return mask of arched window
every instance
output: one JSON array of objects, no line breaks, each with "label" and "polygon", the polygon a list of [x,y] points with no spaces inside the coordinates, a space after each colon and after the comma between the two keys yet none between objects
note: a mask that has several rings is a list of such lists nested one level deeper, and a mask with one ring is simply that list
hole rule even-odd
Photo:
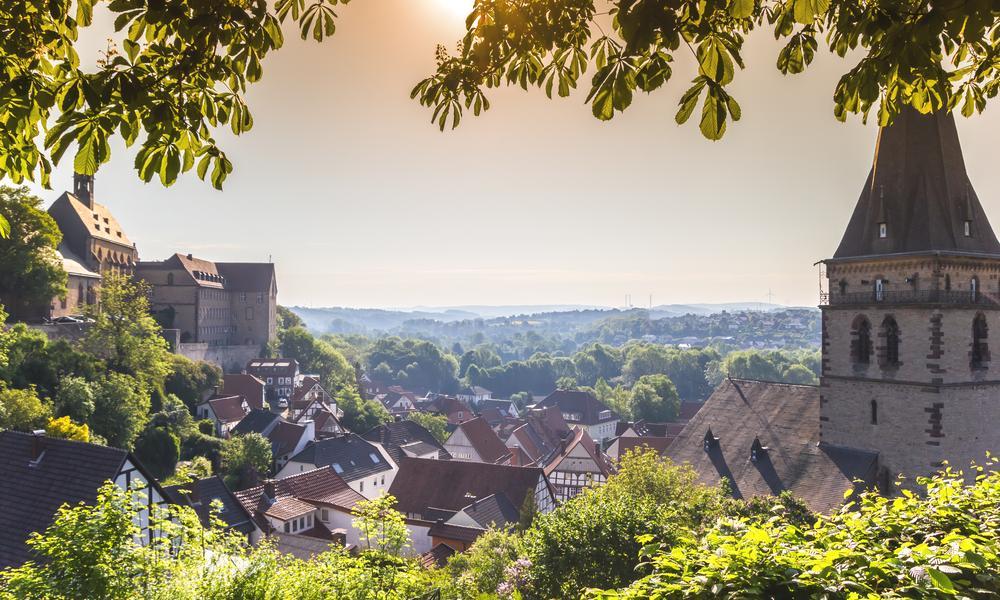
[{"label": "arched window", "polygon": [[990,357],[987,339],[988,335],[988,325],[984,314],[980,313],[974,318],[972,330],[971,367],[974,369],[983,369],[988,368]]},{"label": "arched window", "polygon": [[944,285],[945,291],[951,291],[951,282],[950,275],[946,274],[944,280]]},{"label": "arched window", "polygon": [[82,282],[78,284],[77,297],[77,303],[76,301],[77,306],[82,306],[85,300],[85,295],[83,283]]},{"label": "arched window", "polygon": [[867,318],[862,315],[858,315],[855,319],[853,326],[853,334],[851,353],[853,362],[858,365],[866,365],[870,363],[871,351],[872,346],[871,337],[871,325]]},{"label": "arched window", "polygon": [[977,302],[979,299],[979,281],[977,276],[973,276],[970,283],[971,298],[973,302]]},{"label": "arched window", "polygon": [[872,425],[878,425],[878,405],[876,400],[872,399],[870,403],[870,421]]},{"label": "arched window", "polygon": [[899,355],[900,333],[898,325],[892,316],[887,316],[882,323],[882,332],[884,340],[884,346],[883,367],[888,368],[894,368],[899,366]]},{"label": "arched window", "polygon": [[167,285],[174,285],[174,274],[172,273],[168,273],[167,278]]},{"label": "arched window", "polygon": [[846,294],[848,283],[846,279],[842,279],[839,281],[839,285],[840,293],[842,294]]}]

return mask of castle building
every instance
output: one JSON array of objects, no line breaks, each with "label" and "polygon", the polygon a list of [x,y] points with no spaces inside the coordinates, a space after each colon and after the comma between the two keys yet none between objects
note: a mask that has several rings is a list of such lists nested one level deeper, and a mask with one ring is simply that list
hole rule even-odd
[{"label": "castle building", "polygon": [[922,115],[908,108],[879,133],[872,168],[840,244],[833,257],[822,262],[829,291],[822,293],[822,373],[819,387],[726,379],[666,451],[675,462],[691,464],[706,484],[726,478],[735,497],[748,497],[791,491],[817,511],[835,510],[843,501],[845,490],[877,486],[890,490],[889,481],[901,475],[907,480],[939,470],[946,461],[962,469],[1000,449],[1000,432],[995,425],[1000,415],[1000,361],[991,361],[989,330],[1000,330],[1000,245],[967,175],[953,115],[947,114]]},{"label": "castle building", "polygon": [[136,274],[151,286],[151,310],[159,316],[164,329],[179,331],[179,341],[183,344],[206,344],[211,347],[243,345],[260,347],[275,339],[277,334],[277,286],[274,265],[270,263],[218,263],[197,258],[192,255],[175,254],[164,261],[144,261],[138,264]]}]

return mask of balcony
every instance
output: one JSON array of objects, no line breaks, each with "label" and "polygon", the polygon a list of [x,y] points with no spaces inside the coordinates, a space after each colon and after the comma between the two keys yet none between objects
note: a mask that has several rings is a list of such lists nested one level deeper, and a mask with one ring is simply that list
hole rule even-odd
[{"label": "balcony", "polygon": [[835,292],[829,293],[821,293],[820,306],[835,306],[900,305],[929,304],[933,305],[999,307],[1000,303],[996,297],[981,293],[975,293],[968,291],[922,290],[896,291],[883,291],[877,292],[873,291],[844,293]]}]

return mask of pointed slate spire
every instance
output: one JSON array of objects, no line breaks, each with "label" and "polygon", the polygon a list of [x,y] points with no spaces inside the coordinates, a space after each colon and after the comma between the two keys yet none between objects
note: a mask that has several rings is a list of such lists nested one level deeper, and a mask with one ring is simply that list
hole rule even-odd
[{"label": "pointed slate spire", "polygon": [[1000,245],[970,182],[966,170],[954,118],[949,112],[924,115],[907,106],[891,125],[880,130],[872,169],[834,259],[903,253],[940,252],[995,255],[1000,259]]}]

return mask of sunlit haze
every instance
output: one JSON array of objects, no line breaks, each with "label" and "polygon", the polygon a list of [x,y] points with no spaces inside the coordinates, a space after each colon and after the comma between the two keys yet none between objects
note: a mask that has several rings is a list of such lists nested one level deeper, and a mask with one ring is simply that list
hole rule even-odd
[{"label": "sunlit haze", "polygon": [[[507,304],[623,304],[628,293],[637,305],[683,302],[766,301],[799,305],[816,305],[818,280],[814,263],[833,254],[869,169],[877,129],[854,118],[842,125],[832,117],[834,84],[852,64],[822,52],[805,76],[784,77],[773,68],[778,48],[767,30],[751,36],[744,54],[750,69],[738,73],[732,91],[743,107],[743,120],[731,127],[722,142],[705,141],[694,123],[679,128],[674,122],[677,101],[694,73],[688,57],[679,57],[667,90],[637,98],[632,108],[607,124],[594,120],[581,92],[565,100],[547,100],[542,92],[505,89],[490,92],[493,108],[480,118],[467,118],[457,131],[441,133],[430,122],[430,112],[408,98],[413,84],[433,71],[435,44],[455,46],[470,0],[358,0],[338,8],[337,34],[327,44],[304,43],[288,28],[286,48],[266,60],[263,80],[252,88],[248,98],[255,117],[254,130],[238,139],[221,131],[219,137],[236,168],[221,193],[189,174],[171,189],[139,181],[132,168],[134,153],[120,148],[96,178],[96,198],[114,212],[145,260],[159,260],[177,251],[219,261],[266,261],[270,257],[277,265],[280,303],[288,305],[395,307],[420,305]],[[1000,175],[993,150],[1000,113],[995,107],[984,116],[958,120],[969,172],[989,216],[1000,222]],[[65,160],[55,174],[49,200],[71,184],[72,160]]]}]

